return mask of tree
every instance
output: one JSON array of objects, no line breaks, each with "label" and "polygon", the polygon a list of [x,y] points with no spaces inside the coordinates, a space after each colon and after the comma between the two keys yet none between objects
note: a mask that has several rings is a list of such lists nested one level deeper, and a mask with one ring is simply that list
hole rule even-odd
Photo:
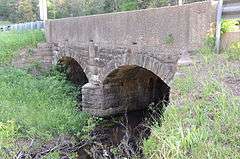
[{"label": "tree", "polygon": [[33,21],[36,20],[36,13],[34,13],[33,5],[31,1],[29,0],[21,0],[18,6],[18,16],[19,22]]},{"label": "tree", "polygon": [[9,20],[9,19],[11,15],[11,14],[15,13],[16,9],[16,0],[0,0],[0,15],[3,19],[8,20]]},{"label": "tree", "polygon": [[119,6],[120,10],[123,11],[135,10],[138,9],[138,4],[136,0],[122,0]]}]

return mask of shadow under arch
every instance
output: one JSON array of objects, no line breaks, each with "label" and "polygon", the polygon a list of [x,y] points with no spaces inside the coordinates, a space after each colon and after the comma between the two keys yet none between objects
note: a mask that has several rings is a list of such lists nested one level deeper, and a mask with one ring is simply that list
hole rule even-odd
[{"label": "shadow under arch", "polygon": [[159,77],[151,71],[144,68],[140,66],[134,65],[123,65],[114,70],[109,74],[106,77],[103,82],[103,92],[104,100],[103,105],[108,108],[125,107],[119,109],[124,110],[131,111],[144,109],[151,104],[155,105],[162,101],[166,105],[169,101],[170,87]]},{"label": "shadow under arch", "polygon": [[143,158],[142,141],[150,136],[151,132],[150,126],[156,122],[161,117],[164,110],[163,106],[168,104],[169,102],[170,87],[159,77],[151,71],[140,66],[136,65],[122,65],[111,72],[106,76],[102,84],[103,100],[103,104],[106,109],[113,110],[113,115],[105,117],[103,121],[99,124],[96,127],[92,133],[92,136],[98,139],[104,146],[108,147],[112,146],[119,149],[120,149],[124,156],[126,152],[128,157],[131,158],[130,156],[134,154],[138,156],[139,158]]},{"label": "shadow under arch", "polygon": [[[66,77],[68,81],[69,81],[77,87],[80,88],[84,85],[89,82],[89,81],[82,67],[81,66],[74,58],[65,56],[58,60],[57,65],[57,69],[58,71],[63,73],[66,74]],[[79,102],[82,101],[82,96],[81,91],[77,98]]]}]

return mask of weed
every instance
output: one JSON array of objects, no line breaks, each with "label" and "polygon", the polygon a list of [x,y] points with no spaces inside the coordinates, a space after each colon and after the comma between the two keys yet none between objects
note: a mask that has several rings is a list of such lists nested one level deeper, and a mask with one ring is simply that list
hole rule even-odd
[{"label": "weed", "polygon": [[199,53],[201,53],[203,55],[208,55],[213,53],[214,52],[215,44],[215,37],[213,36],[207,36],[209,37],[205,38],[204,42],[204,46],[203,47],[199,49]]},{"label": "weed", "polygon": [[184,96],[185,95],[187,95],[195,88],[196,84],[194,80],[193,75],[192,77],[189,73],[189,76],[182,78],[184,79],[178,78],[177,78],[173,81],[174,85],[174,89],[175,87],[179,92],[180,94]]},{"label": "weed", "polygon": [[2,65],[7,63],[11,61],[13,57],[15,57],[20,49],[28,47],[36,47],[39,42],[44,41],[44,35],[42,31],[38,30],[34,30],[32,31],[28,31],[18,32],[14,31],[8,32],[0,32],[0,65]]},{"label": "weed", "polygon": [[[221,79],[227,74],[228,76],[227,70],[232,69],[226,59],[221,59],[226,62],[218,61],[221,55],[215,56],[217,57],[212,59],[214,63],[205,63],[194,66],[184,70],[186,74],[186,78],[177,78],[172,84],[172,88],[176,91],[180,92],[180,98],[173,98],[170,104],[166,109],[163,119],[158,120],[161,125],[155,124],[152,128],[152,133],[150,137],[144,141],[143,151],[147,158],[151,159],[170,158],[194,158],[198,159],[205,158],[238,158],[240,155],[239,151],[240,139],[239,133],[240,129],[239,125],[240,117],[240,98],[233,95],[226,88],[219,79]],[[181,102],[181,108],[179,105]]]},{"label": "weed", "polygon": [[[42,71],[41,63],[36,61],[25,70],[16,69],[4,65],[12,60],[13,57],[16,56],[19,49],[27,47],[36,47],[37,43],[44,40],[44,36],[42,31],[36,30],[35,31],[13,32],[8,32],[0,33],[0,116],[0,156],[6,158],[11,158],[15,157],[17,153],[24,150],[28,151],[29,147],[25,148],[26,145],[22,145],[20,149],[16,144],[17,142],[22,140],[27,141],[35,140],[39,144],[55,138],[61,135],[70,135],[80,139],[88,137],[89,132],[95,125],[95,120],[89,115],[77,109],[77,97],[79,93],[79,88],[77,88],[70,82],[66,80],[66,68],[53,69],[50,73],[46,73],[41,76],[34,76],[28,73],[36,70],[36,72]],[[44,158],[59,158],[58,152],[54,152]],[[29,54],[32,54],[32,49],[29,49]],[[59,70],[64,72],[60,74]]]},{"label": "weed", "polygon": [[[0,123],[6,123],[12,120],[16,122],[17,130],[14,139],[23,138],[35,138],[45,140],[50,139],[61,134],[72,134],[80,137],[89,133],[83,128],[90,127],[89,123],[90,117],[88,114],[78,111],[76,108],[77,103],[75,98],[77,94],[76,90],[77,89],[64,80],[60,80],[60,78],[55,76],[49,77],[34,77],[28,74],[24,71],[12,68],[4,68],[0,68],[0,106]],[[7,131],[0,132],[6,134],[1,136],[1,142],[9,139]]]},{"label": "weed", "polygon": [[232,60],[240,60],[240,42],[235,42],[237,43],[233,43],[229,48],[224,51],[225,56],[226,54],[227,59]]},{"label": "weed", "polygon": [[168,34],[166,38],[165,36],[164,42],[169,45],[174,43],[174,38],[172,34]]},{"label": "weed", "polygon": [[227,32],[230,32],[238,30],[237,23],[238,25],[238,21],[236,19],[232,20],[233,19],[229,20],[222,20],[221,27],[221,33],[223,34]]}]

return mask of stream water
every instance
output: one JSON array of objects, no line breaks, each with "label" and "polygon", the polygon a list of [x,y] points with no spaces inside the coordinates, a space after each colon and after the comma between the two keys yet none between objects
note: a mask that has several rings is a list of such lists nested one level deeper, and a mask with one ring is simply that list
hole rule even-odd
[{"label": "stream water", "polygon": [[99,159],[113,159],[132,158],[133,156],[139,158],[144,158],[142,150],[142,141],[150,136],[151,132],[150,127],[154,122],[156,118],[161,118],[163,111],[163,104],[157,104],[159,105],[151,106],[147,109],[129,112],[105,118],[99,123],[91,133],[91,137],[94,139],[94,144],[87,148],[88,153],[86,153],[86,150],[81,149],[79,152],[79,159],[90,159],[94,158]]}]

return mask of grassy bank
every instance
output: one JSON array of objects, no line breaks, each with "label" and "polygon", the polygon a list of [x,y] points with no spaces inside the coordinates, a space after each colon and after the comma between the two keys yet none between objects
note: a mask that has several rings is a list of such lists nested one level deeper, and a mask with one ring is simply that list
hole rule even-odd
[{"label": "grassy bank", "polygon": [[37,44],[45,40],[43,32],[40,30],[35,30],[31,31],[15,32],[14,31],[8,32],[0,32],[0,65],[8,63],[12,58],[16,56],[20,49],[28,47],[36,47]]},{"label": "grassy bank", "polygon": [[[77,91],[73,86],[64,80],[58,80],[62,78],[56,76],[52,77],[41,77],[37,78],[32,76],[21,70],[6,68],[0,68],[0,141],[0,148],[16,148],[14,143],[20,140],[25,140],[27,141],[32,139],[36,140],[47,141],[52,139],[60,135],[72,135],[80,137],[86,134],[84,127],[88,125],[90,118],[91,117],[86,114],[77,110],[77,103],[75,98]],[[2,149],[0,151],[0,156],[6,155]]]},{"label": "grassy bank", "polygon": [[[91,127],[91,118],[88,114],[81,112],[77,109],[77,104],[76,97],[78,93],[78,90],[60,74],[56,72],[49,75],[35,77],[29,74],[25,71],[7,66],[2,65],[0,68],[0,158],[12,158],[16,157],[17,153],[24,150],[29,151],[29,144],[33,141],[32,147],[38,148],[42,146],[42,144],[50,141],[61,135],[72,136],[80,138],[88,134],[89,124]],[[41,31],[37,30],[36,31],[14,32],[10,32],[0,33],[0,64],[7,64],[16,55],[21,48],[28,47],[35,47],[37,43],[44,40],[44,35]]]},{"label": "grassy bank", "polygon": [[207,158],[217,158],[221,159],[226,158],[239,158],[240,154],[240,104],[239,89],[240,71],[240,60],[239,62],[240,52],[235,49],[236,45],[228,51],[227,51],[220,55],[215,55],[211,52],[211,48],[206,48],[199,50],[203,52],[193,57],[197,61],[192,67],[181,67],[180,70],[184,75],[176,78],[171,85],[172,87],[171,104],[167,107],[163,117],[160,119],[156,119],[156,123],[152,128],[152,133],[149,139],[144,141],[144,152],[149,159],[174,158],[194,158],[198,159]]}]

